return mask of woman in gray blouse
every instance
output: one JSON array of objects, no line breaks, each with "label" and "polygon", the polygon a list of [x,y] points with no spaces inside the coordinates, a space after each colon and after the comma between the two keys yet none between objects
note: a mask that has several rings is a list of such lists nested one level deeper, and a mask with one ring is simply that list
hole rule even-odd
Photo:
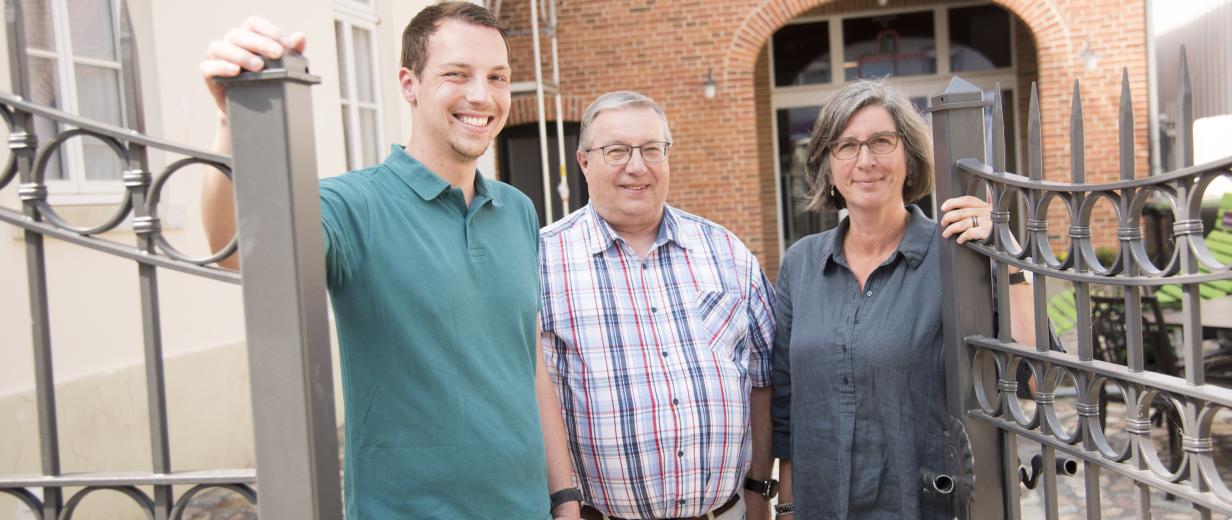
[{"label": "woman in gray blouse", "polygon": [[[808,519],[835,518],[950,518],[947,501],[923,494],[920,469],[943,473],[944,387],[937,233],[962,241],[986,239],[991,229],[989,204],[975,197],[960,197],[944,202],[941,224],[929,220],[913,202],[930,193],[933,180],[932,146],[927,126],[906,97],[885,80],[852,82],[827,101],[815,124],[808,147],[809,211],[846,208],[849,214],[835,229],[800,240],[786,252],[777,280],[778,304],[774,350],[774,451],[780,459],[780,518]],[[1032,344],[1031,315],[1015,316],[1014,337]],[[1017,285],[1014,289],[1030,299],[1030,288]]]}]

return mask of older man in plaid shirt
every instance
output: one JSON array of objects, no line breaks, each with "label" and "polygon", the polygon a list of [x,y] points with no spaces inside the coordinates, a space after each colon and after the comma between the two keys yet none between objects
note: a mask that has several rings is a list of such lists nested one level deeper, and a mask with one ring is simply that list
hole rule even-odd
[{"label": "older man in plaid shirt", "polygon": [[613,92],[599,97],[584,114],[577,157],[588,182],[591,203],[539,233],[542,287],[541,340],[549,373],[558,389],[583,502],[583,518],[650,519],[683,518],[765,519],[778,484],[770,479],[770,353],[773,335],[773,291],[753,254],[730,232],[716,224],[667,205],[671,136],[664,111],[650,98],[634,92]]}]

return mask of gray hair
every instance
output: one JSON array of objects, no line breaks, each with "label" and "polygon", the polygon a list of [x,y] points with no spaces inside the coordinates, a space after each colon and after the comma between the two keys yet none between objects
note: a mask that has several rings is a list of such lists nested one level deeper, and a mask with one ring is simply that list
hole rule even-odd
[{"label": "gray hair", "polygon": [[672,140],[666,114],[662,107],[651,98],[641,93],[632,91],[614,91],[603,94],[590,104],[585,112],[580,125],[579,150],[584,152],[591,147],[592,139],[590,127],[599,114],[606,111],[636,108],[648,108],[654,110],[662,121],[665,139],[669,142]]},{"label": "gray hair", "polygon": [[911,203],[932,192],[934,174],[931,136],[928,126],[907,97],[886,79],[858,80],[847,84],[825,103],[817,118],[808,143],[806,176],[809,186],[803,205],[805,210],[814,211],[842,209],[847,205],[840,192],[831,193],[833,185],[828,157],[830,145],[843,131],[855,113],[868,106],[882,106],[891,115],[905,152],[907,176],[903,188],[903,202]]}]

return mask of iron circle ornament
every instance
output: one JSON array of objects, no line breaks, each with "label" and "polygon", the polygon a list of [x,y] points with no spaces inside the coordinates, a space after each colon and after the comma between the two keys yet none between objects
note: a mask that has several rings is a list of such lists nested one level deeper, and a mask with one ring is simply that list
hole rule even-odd
[{"label": "iron circle ornament", "polygon": [[[1003,397],[1008,405],[1011,417],[1018,426],[1030,430],[1037,428],[1040,423],[1040,410],[1038,405],[1032,415],[1028,418],[1015,392],[1015,395]],[[1035,381],[1038,390],[1040,386],[1040,379],[1039,374],[1041,370],[1036,366],[1037,362],[1015,355],[1007,364],[1005,374],[1014,374],[1016,383],[1020,365],[1025,365],[1029,373],[1028,381]]]},{"label": "iron circle ornament", "polygon": [[1013,209],[1021,199],[1025,208],[1029,203],[1028,197],[1022,188],[1006,185],[995,185],[1000,187],[1000,194],[995,197],[992,217],[994,232],[1000,243],[1000,251],[1022,261],[1028,258],[1032,249],[1033,235],[1029,232],[1020,240],[1013,233],[1010,223],[1010,217],[1013,213]]},{"label": "iron circle ornament", "polygon": [[245,484],[201,484],[193,487],[180,496],[173,507],[169,516],[169,520],[182,520],[183,515],[188,506],[196,495],[204,491],[212,489],[223,489],[239,495],[245,499],[252,506],[257,506],[258,497],[255,491],[249,486]]},{"label": "iron circle ornament", "polygon": [[43,503],[39,498],[26,488],[0,488],[0,494],[6,494],[14,497],[24,505],[36,518],[40,515],[43,508]]},{"label": "iron circle ornament", "polygon": [[[193,157],[189,157],[173,162],[166,167],[155,178],[149,189],[145,204],[147,214],[152,221],[158,222],[158,205],[161,199],[162,190],[172,175],[186,167],[195,164],[200,164],[212,167],[223,173],[228,179],[232,179],[232,172],[226,165],[204,159]],[[161,231],[155,231],[153,236],[158,248],[170,257],[182,261],[198,265],[212,264],[231,256],[237,250],[237,237],[233,236],[224,248],[216,253],[202,257],[196,258],[191,257],[178,250],[169,242]]]},{"label": "iron circle ornament", "polygon": [[88,495],[98,491],[114,491],[124,495],[131,499],[140,506],[147,519],[154,520],[154,503],[145,493],[135,486],[89,486],[76,493],[67,501],[59,516],[59,520],[71,520],[77,508]]},{"label": "iron circle ornament", "polygon": [[1218,179],[1225,178],[1232,182],[1232,172],[1225,170],[1208,172],[1199,176],[1190,193],[1187,205],[1190,217],[1195,219],[1199,224],[1198,232],[1187,235],[1186,240],[1191,250],[1201,264],[1212,272],[1232,272],[1232,262],[1226,265],[1220,262],[1210,250],[1207,245],[1204,230],[1200,229],[1201,222],[1200,215],[1202,201],[1209,186]]},{"label": "iron circle ornament", "polygon": [[[1005,354],[983,349],[976,349],[972,362],[974,392],[978,403],[985,414],[995,417],[1001,415],[1001,404],[1005,392],[1002,380],[1005,373]],[[989,385],[985,378],[985,365],[991,360],[995,369],[996,377],[996,392],[988,392]]]},{"label": "iron circle ornament", "polygon": [[17,175],[16,153],[13,153],[14,147],[21,143],[15,137],[20,136],[23,140],[29,137],[24,130],[19,132],[16,127],[12,114],[7,106],[0,105],[0,119],[3,119],[9,135],[9,146],[10,152],[7,157],[2,170],[0,170],[0,189],[6,187]]},{"label": "iron circle ornament", "polygon": [[[32,182],[35,186],[46,186],[45,181],[46,169],[51,158],[65,142],[74,137],[83,136],[93,137],[107,144],[116,154],[125,165],[129,163],[128,150],[117,139],[82,129],[72,129],[59,134],[38,153],[31,178]],[[93,227],[81,227],[73,225],[58,215],[45,198],[36,201],[38,211],[54,226],[79,235],[88,236],[112,230],[126,219],[132,208],[132,198],[131,191],[126,190],[116,212],[101,224]]]},{"label": "iron circle ornament", "polygon": [[[1179,208],[1175,191],[1167,185],[1153,185],[1143,187],[1136,192],[1130,203],[1126,221],[1137,224],[1141,221],[1145,207],[1154,198],[1158,199],[1169,207],[1174,219],[1179,219]],[[1155,264],[1151,259],[1143,239],[1139,235],[1137,239],[1128,240],[1133,262],[1142,273],[1151,277],[1163,277],[1175,275],[1179,270],[1179,249],[1174,247],[1167,264],[1161,267]]]},{"label": "iron circle ornament", "polygon": [[[1232,414],[1232,409],[1213,403],[1207,403],[1199,413],[1195,431],[1199,444],[1192,454],[1191,462],[1197,464],[1200,470],[1202,478],[1213,494],[1226,503],[1232,504],[1232,491],[1225,483],[1214,458],[1211,443],[1213,435],[1214,420],[1220,411],[1226,411]],[[1225,471],[1232,471],[1232,468],[1225,468]]]},{"label": "iron circle ornament", "polygon": [[[1095,191],[1084,199],[1078,211],[1077,225],[1071,226],[1071,241],[1078,244],[1077,249],[1081,251],[1083,264],[1086,269],[1100,276],[1111,276],[1121,273],[1124,261],[1120,248],[1116,249],[1117,253],[1111,266],[1104,266],[1099,259],[1091,235],[1091,222],[1096,205],[1102,200],[1111,203],[1116,222],[1122,222],[1122,217],[1120,209],[1120,196],[1114,192],[1104,191]],[[1079,232],[1081,236],[1074,236],[1074,232]]]},{"label": "iron circle ornament", "polygon": [[1060,199],[1065,206],[1068,213],[1072,215],[1070,208],[1073,199],[1070,193],[1064,192],[1048,191],[1042,195],[1031,213],[1032,217],[1028,222],[1028,229],[1033,232],[1033,245],[1035,251],[1049,268],[1063,271],[1069,269],[1073,264],[1075,244],[1071,241],[1064,260],[1058,259],[1054,253],[1048,240],[1048,226],[1047,211],[1054,199]]},{"label": "iron circle ornament", "polygon": [[[1187,468],[1189,461],[1188,454],[1182,449],[1175,471],[1168,469],[1163,463],[1154,445],[1151,435],[1152,426],[1151,419],[1151,408],[1157,398],[1161,399],[1177,411],[1184,410],[1182,403],[1175,398],[1157,389],[1147,387],[1140,395],[1135,407],[1135,412],[1132,417],[1136,424],[1126,427],[1138,436],[1138,449],[1149,469],[1157,476],[1169,482],[1175,483],[1184,478],[1188,473]],[[1191,431],[1184,414],[1179,414],[1181,421],[1181,429],[1182,435],[1186,432]],[[1127,418],[1127,426],[1131,420]]]},{"label": "iron circle ornament", "polygon": [[1072,445],[1080,441],[1082,437],[1082,428],[1081,421],[1078,421],[1073,431],[1067,431],[1058,418],[1055,406],[1055,394],[1061,382],[1067,377],[1074,383],[1074,387],[1077,391],[1077,400],[1082,403],[1085,399],[1085,388],[1080,387],[1077,376],[1068,368],[1059,365],[1050,367],[1046,372],[1036,398],[1038,404],[1037,415],[1041,414],[1053,436],[1065,444]]},{"label": "iron circle ornament", "polygon": [[[1120,381],[1102,376],[1097,376],[1088,384],[1086,396],[1096,396],[1094,408],[1088,409],[1082,418],[1098,451],[1105,459],[1116,462],[1123,462],[1130,459],[1133,453],[1134,438],[1127,433],[1127,441],[1124,447],[1119,450],[1113,447],[1107,435],[1104,422],[1106,422],[1108,411],[1106,407],[1102,407],[1098,398],[1102,391],[1106,391],[1109,385],[1117,386],[1121,396],[1127,396],[1126,388]],[[1127,406],[1125,414],[1129,414],[1131,410]],[[1122,420],[1126,420],[1123,415]]]}]

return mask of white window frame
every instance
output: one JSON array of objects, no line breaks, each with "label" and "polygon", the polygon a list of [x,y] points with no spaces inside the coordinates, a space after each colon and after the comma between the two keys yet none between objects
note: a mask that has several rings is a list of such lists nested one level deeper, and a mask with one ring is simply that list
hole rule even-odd
[{"label": "white window frame", "polygon": [[[346,82],[349,98],[342,95],[341,88],[339,92],[340,103],[346,115],[341,123],[346,126],[343,132],[344,156],[347,148],[351,149],[350,162],[345,166],[349,171],[371,166],[364,163],[363,145],[359,113],[360,108],[374,110],[376,119],[375,154],[378,161],[383,158],[384,130],[382,109],[379,46],[379,34],[377,30],[379,20],[372,0],[366,3],[354,0],[335,0],[335,20],[342,28],[341,38],[343,47],[336,50],[342,61],[347,62],[347,69],[338,71],[340,81]],[[369,31],[371,45],[373,98],[371,102],[358,102],[358,83],[354,57],[353,27]]]},{"label": "white window frame", "polygon": [[[814,107],[830,97],[846,84],[844,64],[843,20],[891,14],[933,11],[937,58],[935,74],[892,77],[895,84],[908,98],[921,97],[929,98],[941,92],[950,78],[958,73],[950,71],[948,9],[986,5],[997,5],[986,1],[963,1],[925,7],[884,8],[821,16],[799,17],[788,21],[786,25],[822,22],[829,22],[829,37],[831,76],[829,83],[778,87],[775,82],[773,36],[767,41],[772,123],[773,162],[777,208],[776,215],[780,255],[785,251],[786,238],[784,230],[782,174],[779,156],[778,113],[780,109]],[[1014,98],[1013,112],[1015,122],[1021,121],[1017,88],[1017,69],[1018,63],[1016,25],[1013,20],[1014,13],[1003,6],[998,6],[1010,13],[1011,66],[979,71],[965,71],[961,73],[963,78],[985,91],[991,91],[999,81],[1002,90],[1013,92]],[[1019,166],[1024,159],[1019,145],[1020,137],[1006,145],[1013,147]],[[1020,171],[1018,165],[1008,165],[1015,171]]]},{"label": "white window frame", "polygon": [[[110,20],[117,57],[116,61],[74,56],[73,50],[68,0],[49,0],[52,18],[52,37],[56,50],[50,51],[27,46],[26,51],[28,56],[54,60],[57,77],[57,95],[62,111],[74,114],[80,114],[75,66],[79,64],[114,70],[119,74],[120,81],[118,101],[122,120],[127,118],[122,80],[121,48],[119,34],[119,0],[110,0]],[[67,179],[45,179],[50,194],[57,202],[72,204],[109,204],[121,201],[125,188],[120,179],[100,180],[90,180],[86,178],[82,137],[76,137],[63,144],[59,149]],[[60,133],[72,129],[72,125],[60,125]]]}]

